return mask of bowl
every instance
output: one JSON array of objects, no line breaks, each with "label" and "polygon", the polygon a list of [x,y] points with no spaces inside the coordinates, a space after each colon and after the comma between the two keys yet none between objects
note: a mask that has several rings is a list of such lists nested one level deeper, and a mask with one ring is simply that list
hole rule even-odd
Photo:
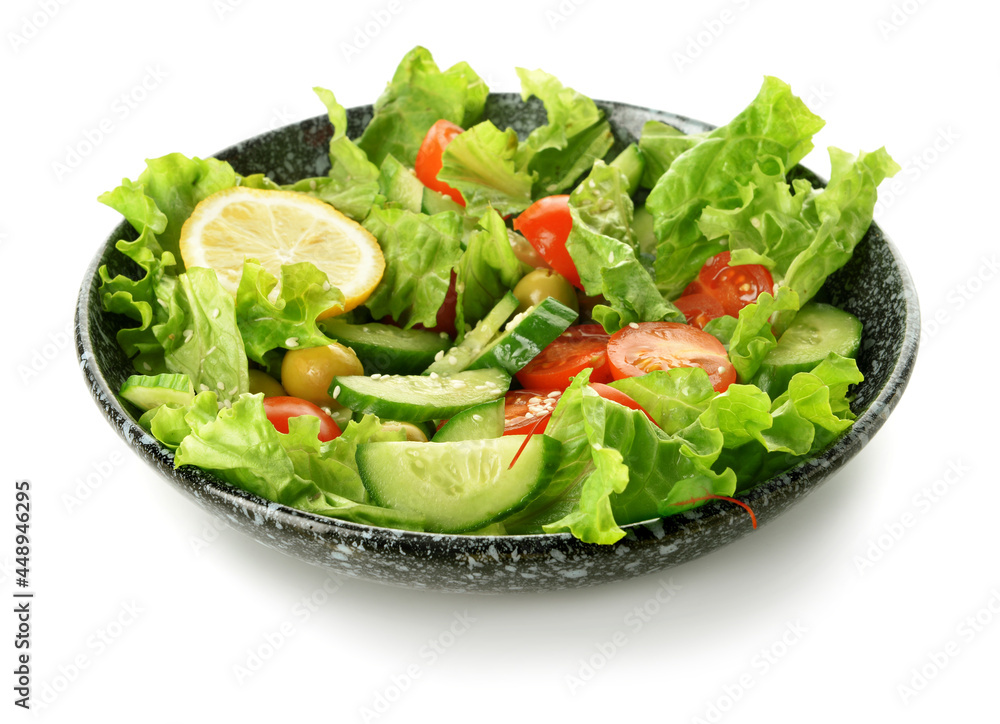
[{"label": "bowl", "polygon": [[[107,264],[112,274],[134,272],[130,261],[114,250],[116,240],[136,237],[125,221],[112,232],[85,273],[76,311],[76,343],[81,369],[93,397],[110,424],[136,453],[197,505],[266,546],[345,576],[400,586],[456,592],[492,593],[585,587],[647,574],[681,564],[735,541],[751,532],[751,520],[739,506],[716,501],[671,517],[624,526],[627,535],[614,545],[588,545],[566,534],[515,536],[468,536],[399,531],[326,518],[276,504],[232,486],[197,468],[174,468],[174,456],[142,428],[115,395],[133,369],[115,340],[115,332],[129,320],[102,311],[98,293],[100,265]],[[766,525],[825,482],[867,444],[897,404],[908,382],[918,349],[919,315],[916,291],[897,249],[873,223],[848,264],[826,281],[824,299],[856,315],[864,325],[864,337],[857,361],[866,379],[857,387],[853,410],[859,415],[854,425],[826,450],[737,496],[755,511],[759,524]],[[324,115],[261,134],[215,154],[244,175],[263,172],[281,184],[328,172],[327,146],[332,128]],[[614,130],[616,151],[637,140],[646,120],[661,120],[689,134],[710,130],[712,126],[683,116],[620,103],[598,101]],[[512,126],[522,137],[546,120],[544,109],[536,98],[524,103],[516,93],[497,93],[489,96],[485,115],[499,127]],[[349,137],[357,137],[373,115],[371,105],[349,109]],[[799,166],[792,172],[819,184],[823,181]]]}]

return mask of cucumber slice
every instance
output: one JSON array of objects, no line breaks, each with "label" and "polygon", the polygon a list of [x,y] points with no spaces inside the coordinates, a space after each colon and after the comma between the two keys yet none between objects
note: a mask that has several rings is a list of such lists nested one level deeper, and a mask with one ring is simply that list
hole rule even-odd
[{"label": "cucumber slice", "polygon": [[505,420],[505,405],[503,397],[496,400],[471,407],[450,418],[437,432],[433,438],[433,442],[450,442],[454,441],[497,438],[503,435]]},{"label": "cucumber slice", "polygon": [[772,400],[784,393],[792,376],[799,372],[810,372],[832,352],[845,357],[855,358],[859,349],[862,333],[862,325],[856,317],[830,305],[812,302],[806,305],[798,312],[792,323],[780,338],[777,345],[766,355],[753,383],[769,394]]},{"label": "cucumber slice", "polygon": [[447,349],[453,341],[446,335],[442,337],[439,333],[415,329],[405,330],[391,325],[376,323],[358,325],[350,324],[332,317],[320,323],[320,327],[328,337],[354,350],[367,373],[392,374],[418,374],[428,367],[439,353]]},{"label": "cucumber slice", "polygon": [[472,361],[483,352],[496,336],[506,320],[514,313],[520,303],[512,293],[508,292],[482,320],[465,337],[462,343],[444,352],[441,357],[428,367],[425,374],[435,373],[441,375],[453,374],[465,370]]},{"label": "cucumber slice", "polygon": [[383,419],[411,422],[450,418],[465,408],[502,397],[509,387],[510,377],[502,371],[490,369],[460,372],[450,376],[428,375],[386,375],[333,377],[329,393],[342,405],[360,413],[374,414]]},{"label": "cucumber slice", "polygon": [[162,404],[171,404],[181,406],[186,406],[192,402],[195,395],[193,386],[187,374],[161,374],[154,376],[147,376],[135,375],[129,377],[122,386],[120,392],[121,396],[141,409],[147,411],[155,408]]},{"label": "cucumber slice", "polygon": [[522,368],[569,327],[577,318],[577,312],[566,306],[553,297],[547,297],[540,303],[513,318],[507,325],[506,330],[495,340],[475,359],[468,366],[469,370],[489,368],[502,369],[512,375]]},{"label": "cucumber slice", "polygon": [[545,435],[533,435],[512,468],[507,469],[524,440],[523,436],[509,436],[486,440],[420,443],[408,442],[359,444],[356,456],[361,479],[372,500],[379,506],[420,515],[426,519],[426,529],[433,532],[458,533],[478,530],[526,506],[547,484],[558,465],[561,444]]}]

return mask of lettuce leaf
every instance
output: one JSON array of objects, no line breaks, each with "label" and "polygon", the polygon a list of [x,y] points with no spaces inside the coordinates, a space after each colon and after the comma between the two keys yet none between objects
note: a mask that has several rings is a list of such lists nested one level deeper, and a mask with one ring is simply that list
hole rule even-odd
[{"label": "lettuce leaf", "polygon": [[[732,264],[757,263],[769,267],[779,283],[797,292],[803,305],[816,294],[828,276],[846,263],[871,223],[879,183],[901,169],[883,148],[854,156],[832,146],[829,150],[832,171],[830,182],[825,189],[813,189],[807,180],[795,180],[790,188],[785,179],[785,166],[778,158],[755,165],[747,183],[739,185],[740,206],[730,209],[713,206],[706,208],[699,222],[700,231],[709,239],[725,239],[732,251]],[[783,327],[792,315],[786,314],[781,317]]]},{"label": "lettuce leaf", "polygon": [[707,374],[701,367],[657,370],[643,376],[626,378],[612,382],[610,386],[620,390],[637,402],[654,420],[658,426],[668,434],[674,434],[694,423],[717,395]]},{"label": "lettuce leaf", "polygon": [[512,289],[530,268],[516,257],[510,243],[506,226],[498,213],[491,209],[479,220],[478,228],[469,235],[466,249],[462,255],[456,271],[456,287],[458,295],[458,307],[461,312],[462,328],[470,327],[482,319],[507,292]]},{"label": "lettuce leaf", "polygon": [[457,265],[461,256],[462,221],[457,213],[445,212],[431,216],[415,213],[402,209],[380,209],[375,207],[363,224],[377,239],[384,254],[386,266],[382,279],[365,304],[374,318],[379,319],[388,315],[408,328],[418,323],[431,327],[435,326],[437,313],[450,285],[452,269]]},{"label": "lettuce leaf", "polygon": [[536,176],[532,191],[533,198],[557,194],[571,187],[578,178],[589,170],[595,161],[603,158],[613,145],[614,140],[610,127],[602,112],[590,98],[562,85],[555,77],[543,71],[516,68],[521,83],[521,96],[524,101],[535,95],[543,102],[547,115],[547,124],[534,129],[517,151],[517,165]]},{"label": "lettuce leaf", "polygon": [[728,124],[712,131],[701,141],[675,158],[657,182],[645,204],[653,216],[656,235],[659,240],[655,265],[657,285],[666,297],[673,298],[679,295],[708,258],[724,247],[719,241],[706,239],[697,222],[706,206],[728,208],[740,201],[739,185],[747,181],[759,159],[770,156],[777,159],[787,168],[794,166],[812,147],[811,137],[823,126],[823,121],[809,111],[801,100],[793,95],[788,85],[774,77],[766,77],[757,98]]},{"label": "lettuce leaf", "polygon": [[[260,395],[244,395],[229,408],[218,409],[212,418],[206,415],[215,404],[215,393],[205,392],[198,395],[185,419],[191,431],[180,443],[175,455],[175,466],[194,465],[210,471],[227,482],[266,499],[308,512],[369,524],[416,530],[421,530],[420,520],[416,517],[367,504],[360,496],[363,491],[357,471],[350,461],[357,444],[371,438],[379,421],[348,425],[337,448],[327,448],[310,440],[318,431],[318,418],[299,418],[291,422],[288,435],[277,432],[266,416]],[[198,408],[201,414],[192,414]]]},{"label": "lettuce leaf", "polygon": [[736,371],[740,382],[748,382],[755,376],[768,352],[778,344],[770,322],[772,316],[784,312],[794,313],[800,308],[798,294],[783,286],[778,288],[774,296],[763,291],[756,301],[741,309],[738,318],[725,316],[714,319],[705,325],[705,330],[718,338],[726,348],[730,359]]},{"label": "lettuce leaf", "polygon": [[290,349],[322,346],[332,343],[318,327],[316,321],[318,315],[337,305],[342,306],[344,301],[343,293],[330,285],[326,274],[309,262],[281,266],[280,292],[274,301],[269,297],[279,281],[255,260],[249,259],[245,261],[236,297],[236,319],[248,358],[265,365],[264,354],[276,348]]},{"label": "lettuce leaf", "polygon": [[375,166],[380,166],[386,155],[390,153],[406,165],[413,166],[420,146],[429,128],[440,119],[445,119],[464,127],[474,124],[482,114],[488,92],[486,85],[467,63],[459,63],[442,73],[428,50],[418,46],[404,56],[388,86],[374,105],[374,116],[356,143]]},{"label": "lettuce leaf", "polygon": [[639,141],[639,147],[643,154],[646,162],[641,183],[644,187],[652,189],[677,157],[705,139],[709,133],[686,134],[674,127],[661,121],[649,120],[643,126]]},{"label": "lettuce leaf", "polygon": [[611,334],[632,322],[668,320],[683,321],[683,314],[663,298],[649,274],[637,258],[635,235],[632,230],[633,204],[629,196],[627,177],[618,169],[598,160],[588,177],[570,194],[569,207],[573,222],[566,246],[576,266],[586,293],[590,295],[602,294],[608,303],[596,306],[592,316]]},{"label": "lettuce leaf", "polygon": [[484,121],[456,136],[446,148],[442,156],[442,167],[437,177],[462,193],[469,216],[478,217],[490,206],[503,215],[520,212],[532,204],[532,187],[534,175],[517,167],[515,161],[518,145],[518,136],[512,128],[501,132],[491,121]]},{"label": "lettuce leaf", "polygon": [[328,116],[333,127],[333,134],[329,146],[330,170],[326,177],[307,178],[281,187],[287,190],[298,191],[322,200],[356,221],[364,221],[379,196],[379,170],[359,147],[346,136],[347,123],[346,110],[336,99],[332,91],[316,86],[314,91],[327,107]]},{"label": "lettuce leaf", "polygon": [[147,166],[136,181],[167,219],[164,230],[156,233],[160,247],[173,255],[178,272],[183,270],[183,263],[179,251],[179,239],[184,222],[188,219],[195,206],[203,199],[217,192],[237,185],[237,177],[230,164],[213,158],[203,159],[187,157],[179,153],[174,153],[155,159],[147,160]]},{"label": "lettuce leaf", "polygon": [[163,349],[166,371],[187,374],[196,390],[216,390],[221,401],[230,402],[249,390],[247,357],[236,319],[235,302],[232,294],[221,286],[214,270],[194,267],[177,277],[172,296],[166,299],[160,298],[167,310],[166,320],[153,326],[153,330]]}]

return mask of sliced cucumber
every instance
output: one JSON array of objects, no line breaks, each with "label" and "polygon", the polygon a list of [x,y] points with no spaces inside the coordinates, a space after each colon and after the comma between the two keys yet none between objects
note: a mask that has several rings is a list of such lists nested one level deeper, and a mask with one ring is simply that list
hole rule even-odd
[{"label": "sliced cucumber", "polygon": [[520,303],[512,293],[508,292],[482,320],[467,334],[461,343],[447,350],[427,368],[425,374],[435,373],[441,375],[451,374],[465,370],[472,361],[482,353],[496,336],[506,320],[514,313]]},{"label": "sliced cucumber", "polygon": [[505,406],[503,397],[498,399],[468,408],[449,419],[437,432],[433,438],[433,442],[448,442],[466,440],[499,438],[503,434],[505,419]]},{"label": "sliced cucumber", "polygon": [[187,406],[195,397],[194,389],[189,377],[185,374],[162,374],[154,376],[147,376],[135,375],[129,377],[122,386],[120,392],[121,396],[141,409],[147,411],[155,408],[162,404],[171,404],[181,406]]},{"label": "sliced cucumber", "polygon": [[418,214],[422,208],[424,186],[411,170],[405,166],[389,153],[383,161],[381,166],[378,180],[381,194],[385,196],[388,203]]},{"label": "sliced cucumber", "polygon": [[509,387],[510,377],[501,370],[485,369],[458,373],[450,376],[428,375],[386,375],[333,377],[329,393],[341,404],[359,413],[374,414],[383,419],[407,422],[417,422],[450,418],[465,408],[502,397]]},{"label": "sliced cucumber", "polygon": [[354,350],[367,373],[392,374],[418,374],[434,361],[435,357],[449,347],[452,341],[447,335],[442,337],[439,333],[416,329],[405,330],[391,325],[376,323],[354,325],[332,318],[320,323],[321,328],[328,337]]},{"label": "sliced cucumber", "polygon": [[512,375],[522,368],[571,325],[577,319],[578,313],[552,297],[547,297],[535,306],[516,316],[508,323],[504,332],[497,338],[477,357],[468,366],[469,370],[489,368],[501,369]]},{"label": "sliced cucumber", "polygon": [[812,302],[806,305],[798,312],[792,323],[780,338],[777,345],[766,355],[753,383],[769,394],[772,400],[784,393],[792,376],[797,373],[811,371],[832,352],[842,356],[854,358],[859,350],[862,332],[862,324],[856,317],[830,305]]},{"label": "sliced cucumber", "polygon": [[419,443],[409,442],[359,444],[356,457],[362,481],[371,498],[377,505],[399,511],[415,513],[425,517],[427,530],[444,533],[458,533],[478,530],[526,506],[547,484],[558,465],[561,444],[545,435],[532,435],[512,468],[507,469],[525,438],[518,435],[485,440]]}]

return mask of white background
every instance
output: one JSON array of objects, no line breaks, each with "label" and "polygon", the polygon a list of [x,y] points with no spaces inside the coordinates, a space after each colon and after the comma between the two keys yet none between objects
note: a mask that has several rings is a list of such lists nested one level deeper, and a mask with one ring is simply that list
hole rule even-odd
[{"label": "white background", "polygon": [[[289,721],[306,714],[337,722],[621,720],[640,713],[680,722],[984,721],[995,717],[1000,634],[1000,568],[997,564],[997,247],[996,214],[997,5],[984,2],[725,0],[707,3],[551,2],[284,2],[205,0],[166,3],[6,0],[0,13],[2,160],[0,179],[0,257],[5,280],[3,331],[7,402],[3,411],[0,552],[5,612],[13,589],[13,480],[26,476],[34,485],[32,564],[34,697],[49,721]],[[548,594],[478,597],[412,592],[351,580],[325,594],[326,573],[223,529],[132,455],[102,418],[83,385],[68,332],[82,271],[119,218],[94,198],[142,169],[143,159],[175,151],[203,157],[249,135],[323,112],[310,87],[326,85],[348,106],[374,101],[403,53],[418,43],[431,49],[442,66],[466,59],[497,90],[518,90],[513,66],[542,67],[591,97],[629,101],[723,124],[753,98],[765,73],[785,79],[828,122],[806,164],[827,173],[826,145],[870,150],[884,144],[905,168],[895,193],[885,193],[876,218],[900,247],[918,286],[925,324],[918,364],[905,398],[877,437],[843,472],[785,516],[730,547],[665,573],[593,589]],[[13,707],[14,617],[0,616],[0,721],[30,716]],[[475,620],[441,655],[430,656],[426,644],[440,639],[458,614]],[[654,602],[661,583],[672,581],[677,593],[665,606]],[[901,691],[920,668],[929,676],[919,693]],[[640,624],[632,609],[645,606],[656,613]],[[978,632],[962,622],[980,615]],[[236,667],[258,668],[241,679]]]}]

